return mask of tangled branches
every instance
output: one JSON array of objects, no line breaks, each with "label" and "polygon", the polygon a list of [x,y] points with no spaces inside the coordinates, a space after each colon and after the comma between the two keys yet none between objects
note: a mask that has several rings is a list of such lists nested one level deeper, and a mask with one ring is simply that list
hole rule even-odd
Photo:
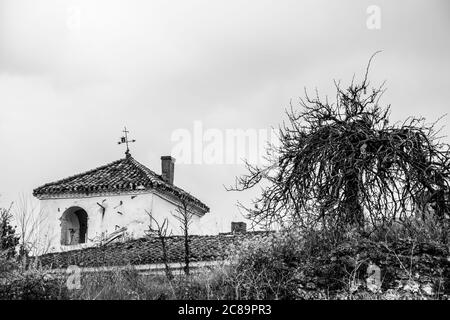
[{"label": "tangled branches", "polygon": [[435,215],[441,220],[449,218],[449,201],[450,153],[448,144],[441,143],[435,123],[427,124],[424,118],[410,117],[401,123],[389,124],[390,107],[379,107],[379,100],[384,90],[383,85],[377,88],[370,89],[367,77],[370,61],[362,84],[351,83],[348,89],[343,89],[335,82],[337,93],[335,103],[322,102],[317,93],[313,99],[306,94],[306,98],[300,100],[300,111],[291,107],[287,112],[288,122],[279,128],[280,145],[269,147],[270,165],[263,167],[254,166],[247,163],[248,174],[237,178],[236,184],[231,190],[245,190],[263,184],[262,193],[251,208],[241,205],[252,219],[258,223],[287,222],[306,227],[317,226],[339,230],[350,225],[362,229],[366,226],[394,220],[402,220],[413,213],[424,212],[427,207],[431,206]]}]

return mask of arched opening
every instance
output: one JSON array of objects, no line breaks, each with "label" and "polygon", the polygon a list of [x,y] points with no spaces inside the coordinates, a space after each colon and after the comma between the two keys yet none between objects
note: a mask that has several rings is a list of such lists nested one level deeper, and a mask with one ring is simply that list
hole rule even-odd
[{"label": "arched opening", "polygon": [[87,239],[87,222],[88,218],[87,214],[85,210],[79,207],[71,207],[64,212],[61,218],[61,245],[73,245],[83,243],[85,243]]}]

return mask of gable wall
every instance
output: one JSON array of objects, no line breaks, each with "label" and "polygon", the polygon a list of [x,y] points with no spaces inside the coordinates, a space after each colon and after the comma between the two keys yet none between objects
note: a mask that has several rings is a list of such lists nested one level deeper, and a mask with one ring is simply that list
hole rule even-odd
[{"label": "gable wall", "polygon": [[[105,234],[109,234],[120,228],[127,227],[126,237],[133,238],[143,237],[150,224],[150,219],[145,210],[152,212],[154,216],[161,224],[164,218],[168,218],[170,231],[175,235],[181,234],[180,224],[171,214],[176,212],[177,206],[171,199],[158,193],[152,192],[141,193],[140,192],[127,194],[72,198],[57,198],[41,200],[41,207],[42,213],[45,217],[45,222],[42,224],[40,232],[40,252],[48,252],[63,251],[92,246],[95,242],[100,240]],[[88,216],[87,239],[87,243],[78,245],[68,246],[61,246],[61,218],[64,212],[75,205],[85,210]],[[194,216],[190,230],[190,234],[202,234],[199,216],[195,215]],[[105,211],[103,215],[103,210],[97,203],[105,207]]]}]

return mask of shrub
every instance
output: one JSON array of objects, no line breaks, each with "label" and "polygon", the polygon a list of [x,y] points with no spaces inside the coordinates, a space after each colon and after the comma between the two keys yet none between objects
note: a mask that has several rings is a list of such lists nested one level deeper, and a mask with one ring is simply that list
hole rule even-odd
[{"label": "shrub", "polygon": [[224,279],[224,284],[235,291],[234,298],[241,299],[294,299],[355,298],[367,295],[371,298],[379,298],[379,293],[369,290],[366,283],[368,265],[374,264],[381,268],[381,290],[396,290],[405,286],[408,281],[414,281],[430,288],[434,292],[431,296],[419,290],[414,298],[428,297],[441,298],[449,294],[450,265],[448,260],[449,252],[448,246],[437,240],[441,239],[441,232],[436,229],[434,233],[424,227],[423,222],[411,220],[409,225],[380,229],[370,235],[363,235],[357,230],[348,229],[337,243],[335,236],[325,231],[310,231],[303,234],[297,230],[286,231],[245,242],[230,253],[231,266]]},{"label": "shrub", "polygon": [[442,222],[432,215],[424,215],[423,218],[410,217],[400,221],[392,221],[389,223],[385,223],[381,226],[372,228],[369,238],[375,241],[395,242],[407,239],[413,240],[418,243],[433,243],[450,244],[449,233],[449,225],[447,221]]},{"label": "shrub", "polygon": [[0,279],[0,300],[53,300],[68,299],[68,293],[64,282],[60,279],[54,278],[50,276],[45,272],[37,270],[30,270],[23,273],[15,272],[11,274],[6,278]]},{"label": "shrub", "polygon": [[0,251],[0,279],[17,267],[17,265],[16,261],[11,258],[9,258],[9,255],[7,251]]},{"label": "shrub", "polygon": [[11,224],[12,215],[10,213],[10,208],[8,209],[0,208],[0,251],[2,255],[6,255],[7,259],[13,258],[16,254],[16,247],[19,243],[19,237],[17,236],[15,228]]},{"label": "shrub", "polygon": [[227,283],[235,290],[235,298],[240,299],[289,299],[295,296],[296,283],[295,279],[296,269],[299,263],[301,244],[302,240],[297,232],[282,232],[272,234],[243,242],[239,247],[233,248],[230,252],[230,259],[232,264],[228,274]]},{"label": "shrub", "polygon": [[59,279],[51,275],[48,270],[44,269],[39,266],[32,264],[27,265],[25,260],[21,262],[16,259],[10,257],[4,252],[0,252],[0,300],[43,300],[68,299],[68,293],[65,284],[62,279]]},{"label": "shrub", "polygon": [[174,298],[173,289],[169,281],[166,280],[164,276],[156,275],[142,275],[129,265],[129,268],[124,270],[116,269],[104,272],[95,272],[86,274],[82,274],[81,283],[81,288],[70,291],[71,299],[92,300],[142,300],[165,299]]}]

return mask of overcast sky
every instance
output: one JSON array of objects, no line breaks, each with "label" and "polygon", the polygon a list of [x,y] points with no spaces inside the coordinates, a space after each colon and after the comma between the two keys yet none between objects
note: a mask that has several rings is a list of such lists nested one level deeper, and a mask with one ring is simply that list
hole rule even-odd
[{"label": "overcast sky", "polygon": [[[375,51],[384,50],[373,62],[370,78],[374,85],[387,79],[387,90],[382,102],[392,105],[392,118],[401,119],[409,115],[422,115],[431,121],[447,112],[450,93],[450,1],[371,1],[203,0],[126,1],[0,0],[0,195],[0,205],[5,205],[22,193],[29,193],[39,185],[96,167],[123,157],[123,147],[116,145],[123,126],[127,126],[137,141],[132,147],[132,155],[140,162],[160,173],[160,156],[170,154],[173,147],[170,134],[181,128],[192,130],[194,121],[200,121],[205,129],[266,129],[277,125],[284,119],[283,110],[303,93],[304,87],[333,96],[333,78],[348,84],[354,74],[361,77],[369,58]],[[211,207],[210,222],[220,230],[227,230],[229,221],[240,217],[235,204],[237,199],[247,199],[252,195],[226,192],[223,185],[232,184],[235,176],[245,172],[241,165],[198,165],[176,164],[175,183],[189,191]],[[366,23],[369,15],[366,11],[371,4],[381,8],[381,29],[368,29]],[[450,130],[447,126],[442,133],[448,135]],[[441,124],[448,125],[448,117]]]}]

